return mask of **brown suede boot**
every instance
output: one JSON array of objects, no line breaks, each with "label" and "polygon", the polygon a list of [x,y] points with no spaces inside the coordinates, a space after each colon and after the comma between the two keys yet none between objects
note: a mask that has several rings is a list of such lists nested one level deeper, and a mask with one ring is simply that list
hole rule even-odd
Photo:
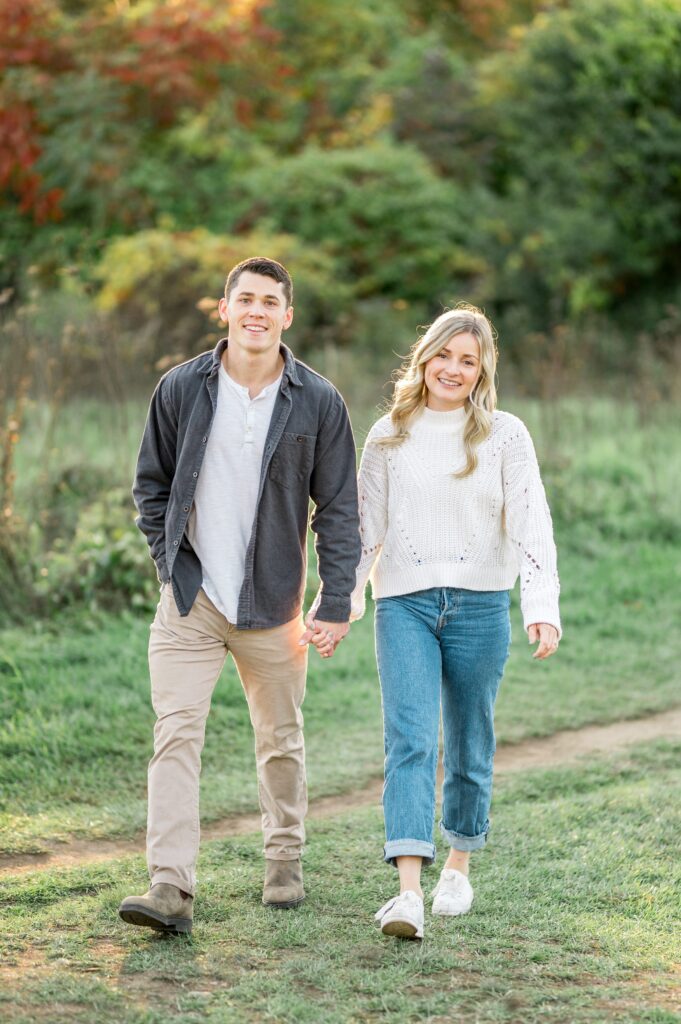
[{"label": "brown suede boot", "polygon": [[292,908],[302,903],[305,897],[302,874],[301,860],[278,860],[266,859],[266,871],[262,902],[266,906],[282,909]]},{"label": "brown suede boot", "polygon": [[141,896],[131,896],[124,899],[119,907],[119,915],[123,921],[130,924],[148,927],[173,934],[192,933],[193,897],[183,896],[179,887],[165,883],[158,883],[151,886],[148,892]]}]

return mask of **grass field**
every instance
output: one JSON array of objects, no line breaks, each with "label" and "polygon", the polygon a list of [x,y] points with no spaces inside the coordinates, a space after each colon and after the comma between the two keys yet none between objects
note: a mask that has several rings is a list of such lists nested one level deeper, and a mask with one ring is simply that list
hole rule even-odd
[{"label": "grass field", "polygon": [[[0,729],[0,848],[12,853],[39,849],[41,840],[77,835],[131,835],[144,826],[146,763],[150,755],[153,717],[149,702],[146,656],[147,616],[129,615],[61,618],[51,624],[3,631],[0,664],[2,725]],[[619,544],[597,560],[575,556],[563,562],[565,636],[559,656],[546,663],[533,663],[515,608],[513,650],[497,707],[497,730],[500,741],[515,741],[589,723],[638,716],[680,703],[677,624],[681,616],[681,595],[675,551],[665,546]],[[345,791],[380,773],[382,762],[380,699],[374,659],[371,614],[365,616],[331,660],[323,661],[312,652],[305,709],[310,789],[312,797]],[[250,724],[239,681],[230,661],[215,692],[203,762],[202,811],[205,820],[257,807]]]},{"label": "grass field", "polygon": [[[633,407],[615,407],[611,402],[564,401],[558,408],[526,403],[514,407],[532,427],[554,512],[560,559],[564,637],[559,656],[544,664],[533,664],[515,607],[513,649],[497,706],[498,739],[512,741],[565,728],[647,714],[681,703],[678,626],[681,616],[680,494],[681,456],[679,411],[671,408],[641,424]],[[150,613],[139,611],[106,616],[77,607],[49,621],[33,621],[0,631],[0,848],[12,853],[39,849],[41,841],[71,835],[131,835],[143,826],[145,811],[145,768],[150,752],[153,717],[149,704],[146,650]],[[382,762],[380,703],[373,652],[372,621],[369,613],[329,663],[312,654],[305,711],[311,796],[343,792],[380,773]],[[26,512],[32,483],[39,500],[48,479],[69,478],[68,467],[80,466],[81,480],[92,474],[120,485],[130,473],[143,407],[139,403],[113,410],[87,403],[68,408],[50,433],[51,460],[39,459],[45,426],[37,420],[18,445],[19,498]],[[205,820],[257,807],[249,720],[240,685],[230,662],[216,690],[204,758],[202,809]],[[106,444],[107,433],[118,438],[118,445]]]},{"label": "grass field", "polygon": [[678,950],[681,816],[681,744],[665,743],[634,748],[616,758],[601,757],[580,766],[505,778],[497,787],[492,837],[486,850],[475,856],[472,879],[477,893],[472,912],[464,919],[428,919],[422,945],[386,939],[372,925],[372,912],[394,892],[396,875],[381,862],[382,824],[378,810],[355,811],[330,822],[311,822],[306,867],[308,899],[297,912],[268,911],[260,905],[262,867],[259,836],[204,843],[200,861],[201,890],[192,939],[167,939],[117,922],[118,900],[146,883],[142,858],[6,881],[0,885],[2,1017],[9,1022],[68,1021],[157,1024],[168,1019],[182,1021],[356,1024],[374,1021],[583,1024],[677,1024],[681,1019]]},{"label": "grass field", "polygon": [[[121,897],[146,886],[143,858],[9,877],[0,886],[0,1018],[13,1022],[157,1024],[168,1019],[219,1024],[414,1021],[492,1024],[681,1024],[679,943],[680,744],[658,743],[573,766],[500,778],[494,797],[492,840],[474,862],[475,910],[460,922],[430,921],[423,945],[389,942],[372,929],[371,914],[394,891],[395,875],[381,863],[382,823],[379,808],[350,811],[334,820],[310,822],[306,869],[308,900],[298,912],[266,912],[258,902],[263,878],[259,835],[203,843],[200,865],[201,891],[193,940],[168,941],[121,925],[114,912]],[[558,657],[546,663],[532,663],[514,602],[512,652],[497,707],[497,738],[505,742],[651,713],[681,704],[678,623],[681,618],[681,411],[668,407],[641,413],[630,405],[572,400],[554,404],[506,403],[532,427],[556,524],[560,561],[564,637]],[[30,852],[59,839],[133,836],[143,827],[153,717],[149,704],[146,650],[150,613],[130,609],[111,614],[77,605],[48,619],[29,619],[0,630],[0,854]],[[98,488],[127,485],[143,413],[140,403],[113,410],[82,403],[68,409],[49,429],[37,409],[17,448],[17,504],[38,538],[40,524],[57,492],[68,524],[78,503],[94,499]],[[381,774],[382,762],[380,705],[369,613],[328,663],[312,655],[305,708],[310,796],[344,793]],[[215,692],[203,761],[202,815],[205,822],[258,806],[251,733],[241,686],[229,662]],[[371,415],[354,414],[360,443]]]}]

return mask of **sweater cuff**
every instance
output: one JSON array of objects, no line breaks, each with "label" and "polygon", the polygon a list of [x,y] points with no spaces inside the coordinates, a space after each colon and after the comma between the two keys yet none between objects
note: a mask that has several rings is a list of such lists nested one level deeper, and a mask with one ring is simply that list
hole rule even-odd
[{"label": "sweater cuff", "polygon": [[352,622],[357,621],[363,617],[365,613],[366,607],[365,591],[366,587],[362,587],[361,591],[357,590],[351,595],[351,610],[350,621]]},{"label": "sweater cuff", "polygon": [[522,603],[522,609],[524,628],[527,633],[530,625],[541,623],[546,623],[555,627],[558,632],[558,638],[562,638],[562,631],[557,599],[552,595],[535,595],[529,600]]}]

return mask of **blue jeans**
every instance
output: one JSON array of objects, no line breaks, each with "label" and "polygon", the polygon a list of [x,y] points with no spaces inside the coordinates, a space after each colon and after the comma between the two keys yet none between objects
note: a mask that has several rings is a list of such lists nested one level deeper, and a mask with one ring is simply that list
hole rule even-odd
[{"label": "blue jeans", "polygon": [[403,855],[422,856],[424,864],[434,863],[433,830],[440,713],[442,708],[444,748],[444,776],[441,830],[450,847],[466,852],[483,847],[488,833],[495,743],[493,716],[495,701],[510,645],[509,591],[482,592],[455,588],[434,588],[399,596],[379,599],[376,603],[376,646],[383,707],[385,750],[385,779],[383,797],[386,833],[385,861],[395,864],[395,858]]}]

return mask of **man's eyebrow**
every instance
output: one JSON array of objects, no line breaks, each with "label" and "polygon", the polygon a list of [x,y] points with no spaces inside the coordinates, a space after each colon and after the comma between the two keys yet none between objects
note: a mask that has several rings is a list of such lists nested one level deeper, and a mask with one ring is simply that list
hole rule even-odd
[{"label": "man's eyebrow", "polygon": [[[237,293],[239,297],[253,297],[256,295],[251,291],[241,291]],[[266,299],[273,299],[278,301],[282,301],[279,295],[273,294],[267,294],[263,297]]]}]

